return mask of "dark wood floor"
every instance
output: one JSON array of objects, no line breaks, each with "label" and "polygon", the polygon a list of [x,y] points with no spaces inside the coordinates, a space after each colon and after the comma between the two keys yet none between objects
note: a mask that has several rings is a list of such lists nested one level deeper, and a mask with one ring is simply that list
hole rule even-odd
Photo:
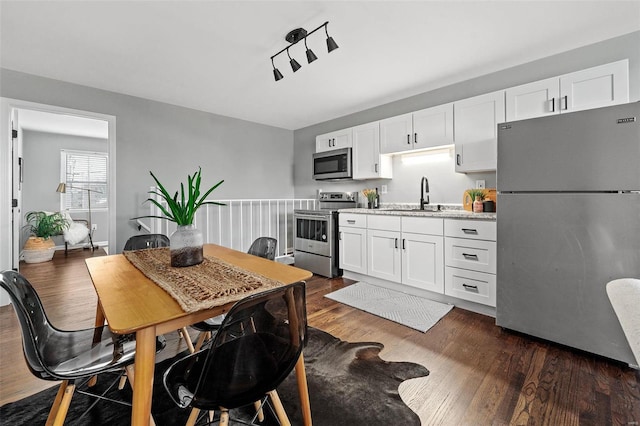
[{"label": "dark wood floor", "polygon": [[[406,403],[418,413],[424,425],[640,425],[640,372],[618,363],[507,331],[496,326],[492,318],[455,308],[427,333],[422,333],[324,298],[325,294],[351,284],[348,280],[315,277],[308,282],[307,293],[309,323],[347,341],[377,341],[386,345],[380,356],[389,361],[409,361],[422,364],[432,372],[429,376],[404,382],[399,389]],[[85,250],[75,250],[67,257],[57,252],[53,262],[24,266],[21,271],[34,285],[41,296],[52,323],[61,328],[77,329],[93,325],[97,299],[83,261],[86,256],[104,254]],[[0,405],[25,397],[54,384],[33,378],[29,372],[22,357],[19,329],[11,306],[0,309]],[[168,348],[161,353],[161,358],[171,357],[186,346],[171,333]]]}]

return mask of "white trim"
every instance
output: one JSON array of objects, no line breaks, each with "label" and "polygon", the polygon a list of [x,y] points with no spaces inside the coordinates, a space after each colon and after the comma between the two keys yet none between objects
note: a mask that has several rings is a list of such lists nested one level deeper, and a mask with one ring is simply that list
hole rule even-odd
[{"label": "white trim", "polygon": [[[3,236],[12,234],[11,205],[12,184],[11,167],[12,162],[10,144],[11,111],[15,108],[69,115],[86,118],[103,120],[108,122],[109,186],[109,252],[115,252],[116,236],[116,123],[116,116],[73,109],[15,99],[0,97],[0,232]],[[0,238],[0,270],[12,269],[12,255],[11,238]],[[8,303],[7,294],[0,292],[0,306]]]}]

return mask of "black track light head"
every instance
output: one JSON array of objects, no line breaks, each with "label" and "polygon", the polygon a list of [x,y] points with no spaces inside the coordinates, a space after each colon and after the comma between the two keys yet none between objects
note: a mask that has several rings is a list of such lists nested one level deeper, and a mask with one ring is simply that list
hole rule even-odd
[{"label": "black track light head", "polygon": [[327,21],[324,25],[326,35],[327,35],[326,43],[327,45],[327,49],[329,53],[338,48],[339,47],[332,37],[329,36],[327,27],[328,23]]},{"label": "black track light head", "polygon": [[274,76],[275,80],[275,81],[279,81],[279,80],[283,79],[283,76],[281,72],[276,68],[274,68],[273,71]]},{"label": "black track light head", "polygon": [[287,54],[289,58],[291,67],[293,71],[294,72],[295,72],[301,68],[301,65],[294,59],[290,56],[288,48],[287,49]]},{"label": "black track light head", "polygon": [[306,51],[306,55],[308,63],[309,64],[316,60],[317,58],[317,57],[313,52],[312,50],[308,48],[306,40],[306,36],[304,39],[304,40]]}]

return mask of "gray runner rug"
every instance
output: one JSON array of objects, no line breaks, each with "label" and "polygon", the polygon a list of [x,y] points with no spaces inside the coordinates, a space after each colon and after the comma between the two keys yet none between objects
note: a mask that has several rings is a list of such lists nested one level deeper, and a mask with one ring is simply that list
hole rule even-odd
[{"label": "gray runner rug", "polygon": [[326,295],[325,297],[409,327],[420,331],[425,332],[434,325],[452,309],[453,305],[446,304],[415,296],[373,285],[361,281]]}]

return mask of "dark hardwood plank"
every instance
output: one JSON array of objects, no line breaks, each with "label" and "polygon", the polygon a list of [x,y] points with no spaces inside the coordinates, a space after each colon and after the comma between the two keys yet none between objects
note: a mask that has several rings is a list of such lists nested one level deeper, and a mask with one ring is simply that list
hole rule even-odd
[{"label": "dark hardwood plank", "polygon": [[[307,298],[309,324],[349,341],[376,341],[385,344],[381,357],[389,361],[408,361],[422,364],[432,372],[428,377],[410,380],[400,385],[400,393],[407,404],[416,411],[425,425],[508,425],[512,424],[549,425],[640,425],[640,372],[616,362],[501,329],[492,318],[456,308],[425,334],[327,299],[324,295],[353,283],[349,280],[315,276],[307,283]],[[21,270],[34,285],[41,296],[53,324],[62,328],[92,327],[96,306],[96,297],[84,263],[84,257],[105,253],[75,250],[67,257],[58,252],[51,263],[24,266]],[[29,372],[22,357],[19,329],[12,307],[2,307],[0,313],[0,405],[19,399],[56,384],[35,379]],[[159,359],[170,357],[185,349],[187,345],[174,333],[167,335],[168,347],[160,354]]]}]

